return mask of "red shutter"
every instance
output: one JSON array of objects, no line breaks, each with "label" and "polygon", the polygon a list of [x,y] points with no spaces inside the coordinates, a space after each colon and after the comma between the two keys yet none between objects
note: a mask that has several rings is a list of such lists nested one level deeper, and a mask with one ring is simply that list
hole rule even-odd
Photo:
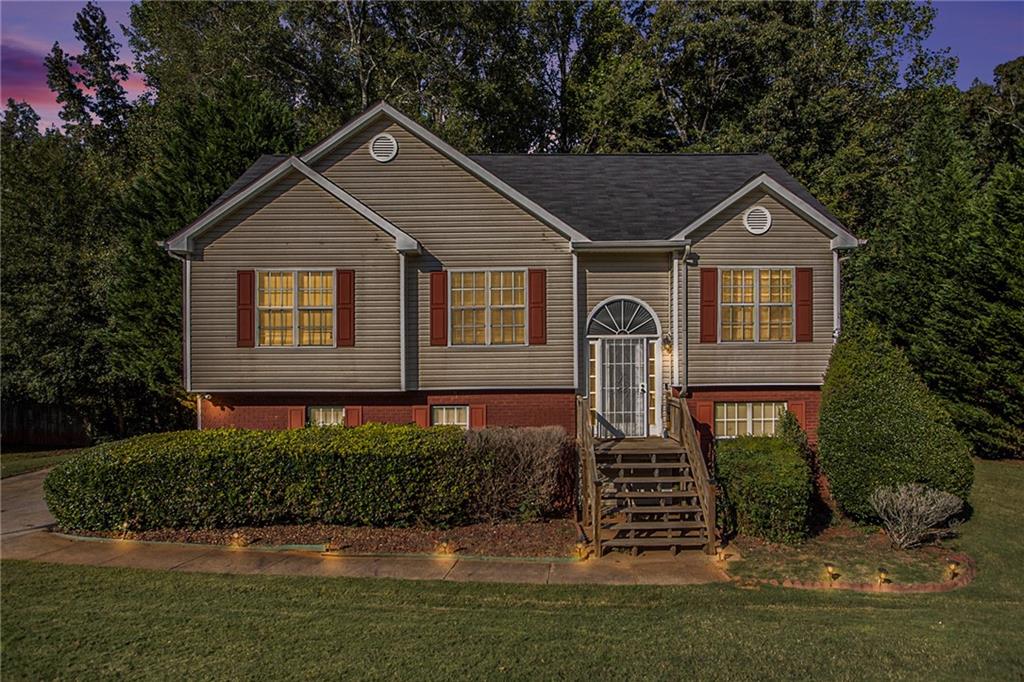
[{"label": "red shutter", "polygon": [[336,346],[355,346],[355,274],[353,270],[345,270],[337,269],[336,274],[337,291],[336,306]]},{"label": "red shutter", "polygon": [[362,407],[352,406],[345,406],[345,426],[350,427],[356,427],[363,424],[363,412]]},{"label": "red shutter", "polygon": [[546,270],[540,269],[530,269],[528,273],[528,292],[529,296],[528,307],[528,326],[529,332],[528,341],[530,345],[541,345],[546,344]]},{"label": "red shutter", "polygon": [[813,268],[797,268],[795,272],[796,330],[796,342],[813,342]]},{"label": "red shutter", "polygon": [[249,270],[236,272],[237,287],[236,302],[237,309],[236,324],[236,331],[237,347],[255,347],[255,271]]},{"label": "red shutter", "polygon": [[415,406],[412,408],[413,422],[419,426],[424,427],[430,427],[430,411],[429,406]]},{"label": "red shutter", "polygon": [[700,268],[700,343],[716,343],[718,338],[717,327],[717,285],[717,268]]},{"label": "red shutter", "polygon": [[471,429],[480,429],[485,428],[487,424],[486,415],[486,405],[469,405],[469,425]]},{"label": "red shutter", "polygon": [[714,405],[713,401],[696,401],[696,421],[700,424],[706,425],[708,427],[713,431],[714,425]]},{"label": "red shutter", "polygon": [[430,273],[430,346],[446,346],[448,342],[447,336],[448,326],[447,275],[445,271]]},{"label": "red shutter", "polygon": [[805,420],[806,412],[806,405],[805,401],[789,401],[787,404],[788,411],[792,413],[802,428],[806,431],[806,424]]},{"label": "red shutter", "polygon": [[305,427],[306,420],[305,416],[306,412],[304,407],[290,407],[288,410],[288,429],[297,429]]}]

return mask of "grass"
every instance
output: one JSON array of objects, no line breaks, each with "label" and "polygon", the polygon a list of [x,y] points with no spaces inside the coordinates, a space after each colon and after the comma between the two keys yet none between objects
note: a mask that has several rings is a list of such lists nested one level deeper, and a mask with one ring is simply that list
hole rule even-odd
[{"label": "grass", "polygon": [[908,551],[893,549],[883,531],[872,527],[844,524],[828,529],[824,533],[801,544],[793,546],[779,545],[741,537],[736,544],[742,558],[728,567],[730,575],[742,578],[773,579],[789,579],[828,582],[825,564],[830,563],[835,566],[837,584],[850,583],[876,583],[879,567],[885,568],[890,581],[897,584],[943,581],[947,571],[945,558],[951,550],[934,547],[923,547]]},{"label": "grass", "polygon": [[0,454],[0,479],[53,466],[77,454],[82,449],[62,449],[58,450],[27,452],[7,452]]},{"label": "grass", "polygon": [[1024,674],[1024,574],[1024,463],[978,462],[974,515],[957,544],[978,559],[980,576],[966,589],[944,594],[886,595],[713,585],[676,588],[661,587],[519,586],[278,577],[194,575],[11,562],[2,564],[2,664],[5,680],[106,677],[223,679],[228,678],[342,678],[683,679],[1020,679]]}]

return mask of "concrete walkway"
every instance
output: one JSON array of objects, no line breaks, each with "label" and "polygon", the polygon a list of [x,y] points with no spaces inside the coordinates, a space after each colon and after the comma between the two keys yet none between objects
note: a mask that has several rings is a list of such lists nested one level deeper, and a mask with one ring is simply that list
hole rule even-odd
[{"label": "concrete walkway", "polygon": [[380,577],[419,580],[548,584],[638,584],[683,585],[725,581],[729,578],[713,559],[697,551],[683,552],[674,557],[667,553],[648,553],[636,558],[618,554],[581,562],[489,560],[455,556],[393,557],[348,556],[295,551],[271,551],[256,549],[115,540],[75,539],[42,530],[53,522],[42,499],[43,471],[5,479],[0,485],[3,512],[0,516],[0,558],[56,563],[194,572],[335,577]]}]

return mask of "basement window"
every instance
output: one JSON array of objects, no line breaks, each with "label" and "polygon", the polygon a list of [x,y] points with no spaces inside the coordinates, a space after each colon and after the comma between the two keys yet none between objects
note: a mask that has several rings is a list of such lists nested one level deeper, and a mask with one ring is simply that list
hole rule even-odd
[{"label": "basement window", "polygon": [[775,434],[777,424],[782,414],[787,408],[787,402],[765,401],[756,401],[752,402],[715,402],[715,414],[714,435],[719,438],[732,438],[745,435],[768,436]]},{"label": "basement window", "polygon": [[469,410],[468,406],[462,405],[437,405],[431,407],[431,425],[435,426],[444,425],[451,425],[460,426],[468,431],[469,425]]},{"label": "basement window", "polygon": [[320,426],[345,425],[345,408],[336,406],[312,406],[308,408],[307,423],[311,426]]}]

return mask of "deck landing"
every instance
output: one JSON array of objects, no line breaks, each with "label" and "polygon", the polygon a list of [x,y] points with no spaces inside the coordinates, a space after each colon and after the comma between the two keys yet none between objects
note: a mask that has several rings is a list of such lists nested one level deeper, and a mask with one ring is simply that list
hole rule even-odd
[{"label": "deck landing", "polygon": [[595,454],[600,455],[627,454],[663,454],[682,453],[686,451],[682,445],[671,439],[656,437],[649,437],[645,438],[636,438],[595,441]]}]

